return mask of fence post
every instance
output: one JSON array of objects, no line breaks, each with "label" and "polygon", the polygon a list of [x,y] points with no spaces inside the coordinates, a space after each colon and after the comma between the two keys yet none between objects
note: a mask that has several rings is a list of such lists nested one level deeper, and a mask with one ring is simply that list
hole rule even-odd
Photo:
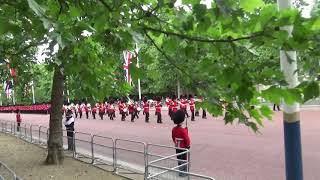
[{"label": "fence post", "polygon": [[[191,154],[189,148],[188,150],[188,155],[187,153],[188,158],[187,156],[188,160],[188,164],[187,169],[188,173],[190,173],[191,159],[190,158]],[[190,175],[188,175],[188,180],[190,180]]]},{"label": "fence post", "polygon": [[73,158],[76,158],[76,144],[75,146],[76,133],[77,132],[73,131]]},{"label": "fence post", "polygon": [[113,148],[112,146],[113,156],[113,172],[115,172],[116,168],[116,161],[115,163],[116,160],[115,155],[116,157],[115,152],[115,147],[116,149],[115,145],[115,141],[112,137],[112,144]]},{"label": "fence post", "polygon": [[94,135],[91,134],[91,152],[92,162],[90,163],[94,164],[95,159],[94,154]]},{"label": "fence post", "polygon": [[34,125],[30,125],[30,142],[32,143],[33,142],[32,131],[32,126]]},{"label": "fence post", "polygon": [[115,139],[114,144],[114,173],[118,174],[117,173],[117,149],[116,151],[117,147],[117,139]]},{"label": "fence post", "polygon": [[148,149],[149,145],[148,143],[145,147],[145,158],[144,156],[145,160],[145,169],[144,180],[147,180],[148,178],[149,171],[148,168],[149,168],[148,165],[148,151],[149,147]]},{"label": "fence post", "polygon": [[41,135],[41,126],[39,126],[39,136],[38,137],[39,145],[41,145],[41,139],[40,141]]}]

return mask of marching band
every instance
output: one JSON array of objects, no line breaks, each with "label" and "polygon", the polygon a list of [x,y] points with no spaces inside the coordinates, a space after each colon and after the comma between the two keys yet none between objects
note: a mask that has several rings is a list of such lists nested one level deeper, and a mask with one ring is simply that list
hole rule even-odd
[{"label": "marching band", "polygon": [[[110,120],[114,120],[116,116],[115,107],[117,104],[119,113],[121,117],[121,121],[126,121],[126,117],[130,115],[131,122],[133,122],[140,117],[138,116],[141,110],[145,116],[145,122],[149,124],[150,109],[155,109],[155,115],[157,119],[157,123],[162,124],[162,117],[161,112],[164,104],[166,105],[168,109],[168,113],[172,120],[174,113],[180,108],[189,119],[188,109],[188,105],[191,113],[191,121],[195,121],[196,112],[196,102],[203,101],[203,99],[198,100],[194,98],[190,95],[189,97],[185,96],[181,96],[179,100],[174,95],[172,98],[166,97],[163,104],[161,97],[157,97],[155,101],[151,99],[147,100],[145,97],[140,107],[138,102],[131,99],[129,97],[127,101],[122,100],[118,100],[117,103],[114,101],[107,101],[103,103],[97,102],[91,108],[91,104],[85,102],[74,104],[64,105],[63,108],[64,114],[70,109],[75,116],[75,117],[81,119],[83,114],[85,114],[88,120],[91,113],[93,119],[96,119],[96,114],[98,114],[101,120],[104,120],[104,116],[108,116]],[[203,109],[203,118],[205,119],[206,112]]]}]

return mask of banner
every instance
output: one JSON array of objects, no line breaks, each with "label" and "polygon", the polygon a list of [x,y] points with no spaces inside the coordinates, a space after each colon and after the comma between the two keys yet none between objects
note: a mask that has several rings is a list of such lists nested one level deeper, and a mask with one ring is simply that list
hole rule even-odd
[{"label": "banner", "polygon": [[123,53],[124,57],[124,62],[125,60],[123,67],[125,71],[125,78],[128,83],[132,86],[133,85],[132,80],[129,69],[129,65],[133,62],[131,62],[132,58],[132,53],[128,51],[124,51]]}]

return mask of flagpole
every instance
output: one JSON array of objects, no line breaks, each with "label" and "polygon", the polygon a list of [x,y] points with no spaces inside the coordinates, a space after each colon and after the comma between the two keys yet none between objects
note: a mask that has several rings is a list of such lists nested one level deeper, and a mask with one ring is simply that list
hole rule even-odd
[{"label": "flagpole", "polygon": [[34,86],[34,82],[32,81],[30,82],[32,83],[31,88],[32,92],[33,104],[35,104],[35,97]]},{"label": "flagpole", "polygon": [[[138,86],[139,100],[141,103],[141,85],[140,78],[138,78]],[[137,68],[141,67],[140,66],[139,63],[139,59],[138,55],[139,51],[138,45],[136,42],[136,51],[137,55],[136,53],[137,57]]]},{"label": "flagpole", "polygon": [[0,92],[0,106],[4,105],[2,103],[2,89]]}]

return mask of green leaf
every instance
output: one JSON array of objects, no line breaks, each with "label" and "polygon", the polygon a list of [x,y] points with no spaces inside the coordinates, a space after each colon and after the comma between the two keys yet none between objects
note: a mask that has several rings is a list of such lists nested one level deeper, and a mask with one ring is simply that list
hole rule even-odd
[{"label": "green leaf", "polygon": [[80,16],[80,13],[79,8],[77,8],[73,6],[71,7],[70,8],[70,14],[72,17],[76,17]]},{"label": "green leaf", "polygon": [[241,8],[246,11],[249,12],[254,12],[255,9],[260,7],[264,6],[264,2],[261,0],[240,0],[240,8]]},{"label": "green leaf", "polygon": [[268,106],[264,105],[262,105],[260,109],[261,114],[264,116],[268,118],[268,120],[272,120],[272,116],[273,112]]},{"label": "green leaf", "polygon": [[311,99],[316,98],[320,96],[320,88],[318,82],[314,81],[313,81],[309,83],[308,84],[304,89],[303,92],[304,96],[304,100],[305,102]]}]

